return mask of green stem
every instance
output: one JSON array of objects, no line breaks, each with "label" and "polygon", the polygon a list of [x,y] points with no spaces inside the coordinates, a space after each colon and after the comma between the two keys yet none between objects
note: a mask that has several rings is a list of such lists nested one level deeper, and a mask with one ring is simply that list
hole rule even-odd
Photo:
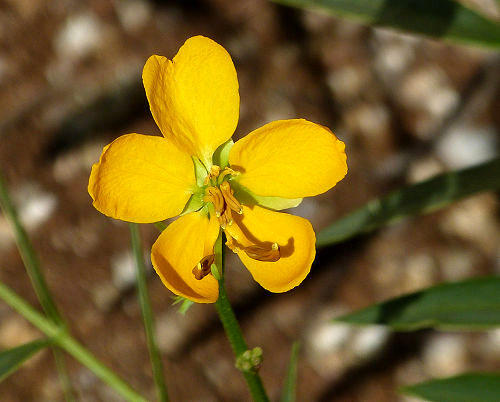
[{"label": "green stem", "polygon": [[[215,262],[221,275],[221,279],[219,282],[219,296],[215,306],[220,318],[231,346],[235,355],[236,359],[249,348],[245,341],[240,327],[226,293],[224,282],[224,250],[222,244],[222,234],[218,238],[214,247],[216,257]],[[253,399],[258,402],[265,401],[269,401],[260,377],[257,372],[251,371],[242,371]]]},{"label": "green stem", "polygon": [[147,342],[158,400],[162,402],[169,401],[166,384],[164,380],[163,367],[159,350],[155,339],[154,330],[154,321],[153,314],[148,293],[143,253],[139,229],[138,225],[134,223],[130,223],[131,240],[132,248],[135,257],[137,282],[139,302],[141,307]]},{"label": "green stem", "polygon": [[129,385],[95,358],[92,354],[73,338],[69,334],[65,328],[59,326],[48,319],[38,312],[29,304],[8,287],[0,281],[0,298],[44,333],[57,345],[73,356],[81,363],[89,368],[95,375],[115,389],[120,395],[128,401],[139,402],[145,402],[146,400],[129,386]]},{"label": "green stem", "polygon": [[56,323],[62,324],[63,321],[60,315],[49,291],[43,275],[40,268],[40,264],[27,235],[20,221],[16,210],[9,196],[6,186],[2,177],[0,175],[0,205],[6,217],[11,223],[15,236],[17,246],[34,289],[42,307],[48,317]]},{"label": "green stem", "polygon": [[[28,237],[20,221],[15,207],[10,197],[3,178],[0,173],[0,206],[9,222],[12,226],[15,236],[18,249],[35,292],[42,307],[46,315],[55,323],[61,326],[65,326],[64,321],[59,312],[49,290],[41,270],[39,261]],[[53,354],[66,401],[70,402],[75,400],[74,393],[64,361],[64,357],[57,348],[52,348]]]}]

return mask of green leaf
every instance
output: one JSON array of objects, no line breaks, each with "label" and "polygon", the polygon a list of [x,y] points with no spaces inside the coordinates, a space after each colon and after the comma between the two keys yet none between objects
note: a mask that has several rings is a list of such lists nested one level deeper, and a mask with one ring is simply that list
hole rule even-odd
[{"label": "green leaf", "polygon": [[293,342],[291,353],[290,360],[287,371],[287,375],[285,381],[281,398],[281,402],[295,402],[296,398],[296,391],[297,369],[298,357],[300,346],[299,342]]},{"label": "green leaf", "polygon": [[0,352],[0,382],[2,381],[19,368],[23,362],[24,362],[40,350],[48,346],[50,342],[46,339],[39,339],[11,349],[5,350]]},{"label": "green leaf", "polygon": [[468,330],[500,327],[500,277],[494,276],[472,279],[460,282],[443,284],[383,302],[335,319],[333,321],[354,324],[383,324],[400,331],[411,331],[428,327],[449,330]]},{"label": "green leaf", "polygon": [[500,25],[486,18],[456,1],[450,0],[273,0],[276,2],[292,6],[323,11],[339,17],[352,19],[368,25],[386,27],[466,44],[471,44],[493,48],[500,48]]},{"label": "green leaf", "polygon": [[431,212],[444,207],[456,201],[476,193],[500,189],[500,158],[492,160],[474,167],[443,174],[428,180],[402,189],[394,192],[385,197],[371,201],[363,207],[338,220],[318,234],[317,241],[318,247],[334,244],[345,240],[361,233],[370,231],[405,217]]},{"label": "green leaf", "polygon": [[441,402],[498,402],[500,399],[500,373],[467,373],[458,376],[441,379],[432,380],[411,386],[404,387],[400,390],[403,393],[430,401]]}]

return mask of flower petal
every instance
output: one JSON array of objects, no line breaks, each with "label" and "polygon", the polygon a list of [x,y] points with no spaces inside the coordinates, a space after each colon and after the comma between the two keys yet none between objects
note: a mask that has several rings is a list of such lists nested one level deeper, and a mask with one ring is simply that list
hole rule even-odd
[{"label": "flower petal", "polygon": [[264,196],[272,196],[288,198],[300,198],[320,194],[330,189],[347,174],[346,156],[344,151],[345,145],[326,127],[301,119],[275,121],[255,130],[235,143],[230,152],[229,161],[232,168],[241,172],[238,181],[244,186],[256,194]]},{"label": "flower petal", "polygon": [[143,81],[153,117],[165,137],[173,141],[191,155],[197,156],[210,168],[212,155],[216,148],[230,138],[236,127],[239,116],[239,97],[237,76],[232,60],[224,48],[212,40],[202,36],[196,36],[187,40],[172,61],[162,56],[153,55],[146,62],[143,72]]},{"label": "flower petal", "polygon": [[239,256],[256,281],[266,289],[272,292],[285,292],[299,285],[305,278],[309,272],[315,256],[315,233],[309,221],[303,218],[288,214],[272,211],[256,206],[252,208],[243,205],[243,215],[233,214],[234,223],[226,228],[226,232],[230,234],[240,245],[246,247],[252,244],[272,243],[276,242],[280,247],[281,258],[275,262],[268,262],[258,261],[249,257],[243,250],[236,250]]},{"label": "flower petal", "polygon": [[198,281],[192,272],[193,268],[207,255],[213,254],[213,248],[219,233],[219,225],[216,218],[209,219],[205,212],[193,212],[179,218],[168,226],[160,235],[152,247],[151,256],[153,266],[166,287],[174,293],[199,303],[212,303],[218,300],[218,281],[210,274]]},{"label": "flower petal", "polygon": [[120,137],[105,147],[98,163],[93,165],[88,187],[88,191],[92,198],[94,207],[102,213],[113,218],[138,223],[150,223],[160,221],[180,214],[192,194],[195,183],[194,166],[191,158],[164,138],[137,134],[128,134]]}]

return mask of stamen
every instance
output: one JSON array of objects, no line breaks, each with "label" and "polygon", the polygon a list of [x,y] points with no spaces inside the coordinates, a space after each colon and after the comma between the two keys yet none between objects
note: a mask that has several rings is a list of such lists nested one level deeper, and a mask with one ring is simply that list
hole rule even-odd
[{"label": "stamen", "polygon": [[211,265],[214,263],[215,259],[215,255],[213,254],[211,255],[206,256],[193,268],[192,272],[195,278],[195,279],[200,280],[204,278],[206,276],[211,273]]},{"label": "stamen", "polygon": [[226,229],[227,225],[229,225],[229,226],[233,224],[231,209],[226,207],[222,215],[218,217],[219,219],[219,223],[222,229]]},{"label": "stamen", "polygon": [[220,217],[224,213],[225,207],[225,203],[224,198],[220,190],[216,187],[207,187],[205,191],[205,195],[204,200],[206,202],[212,202],[214,206],[216,217]]},{"label": "stamen", "polygon": [[204,181],[204,185],[208,185],[212,179],[217,178],[219,175],[221,170],[220,166],[216,165],[212,165],[212,166],[209,173],[206,177]]},{"label": "stamen", "polygon": [[232,169],[228,167],[226,167],[221,173],[218,179],[220,183],[227,175],[236,176],[240,174],[240,172],[235,171]]},{"label": "stamen", "polygon": [[278,244],[275,242],[270,245],[262,246],[264,245],[254,245],[242,248],[250,258],[260,261],[273,262],[279,261],[280,257],[280,249]]},{"label": "stamen", "polygon": [[234,197],[234,192],[231,188],[228,182],[224,182],[219,186],[225,201],[229,208],[241,215],[243,211],[242,207],[238,200]]}]

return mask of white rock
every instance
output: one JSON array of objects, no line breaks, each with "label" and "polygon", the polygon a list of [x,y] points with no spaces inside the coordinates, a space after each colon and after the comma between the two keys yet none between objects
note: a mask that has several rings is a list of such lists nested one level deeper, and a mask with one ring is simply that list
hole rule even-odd
[{"label": "white rock", "polygon": [[134,32],[143,27],[151,19],[152,13],[152,8],[149,2],[139,0],[122,0],[115,2],[117,14],[124,29],[130,32]]},{"label": "white rock", "polygon": [[96,16],[90,13],[83,13],[69,18],[55,37],[54,45],[57,53],[62,58],[78,59],[87,56],[99,48],[102,41],[103,33],[103,29],[102,25]]},{"label": "white rock", "polygon": [[444,171],[442,164],[434,157],[430,156],[428,157],[422,158],[415,161],[410,165],[408,173],[408,183],[417,183],[431,178]]},{"label": "white rock", "polygon": [[[17,208],[18,215],[21,222],[27,231],[34,231],[51,217],[58,203],[56,196],[41,189],[38,184],[29,182],[16,189],[11,192],[11,197],[14,204]],[[14,235],[9,224],[4,216],[0,216],[0,248],[8,247],[14,239]]]},{"label": "white rock", "polygon": [[389,333],[388,329],[382,326],[367,326],[369,327],[357,328],[357,332],[353,338],[351,347],[356,356],[362,359],[366,359],[372,356],[381,350],[381,349],[385,344],[388,339],[390,333]]},{"label": "white rock", "polygon": [[418,40],[408,35],[404,35],[383,29],[375,29],[375,37],[376,49],[375,68],[389,81],[396,75],[404,71],[413,61],[415,57],[415,44]]},{"label": "white rock", "polygon": [[136,279],[136,275],[135,260],[133,255],[131,251],[128,250],[114,255],[111,259],[112,279],[113,283],[118,289],[122,289],[126,288],[130,286],[134,283]]},{"label": "white rock", "polygon": [[368,79],[366,70],[356,66],[345,66],[345,67],[332,71],[327,78],[327,83],[336,98],[342,101],[348,101],[353,99],[358,96],[366,85]]},{"label": "white rock", "polygon": [[498,140],[494,127],[476,127],[460,124],[449,130],[437,143],[435,151],[439,158],[450,168],[456,169],[478,164],[493,158],[496,156],[496,148]]},{"label": "white rock", "polygon": [[455,375],[465,370],[467,363],[467,345],[466,340],[463,334],[452,334],[441,333],[433,335],[424,347],[423,356],[423,361],[427,372],[432,377],[443,377]]}]

